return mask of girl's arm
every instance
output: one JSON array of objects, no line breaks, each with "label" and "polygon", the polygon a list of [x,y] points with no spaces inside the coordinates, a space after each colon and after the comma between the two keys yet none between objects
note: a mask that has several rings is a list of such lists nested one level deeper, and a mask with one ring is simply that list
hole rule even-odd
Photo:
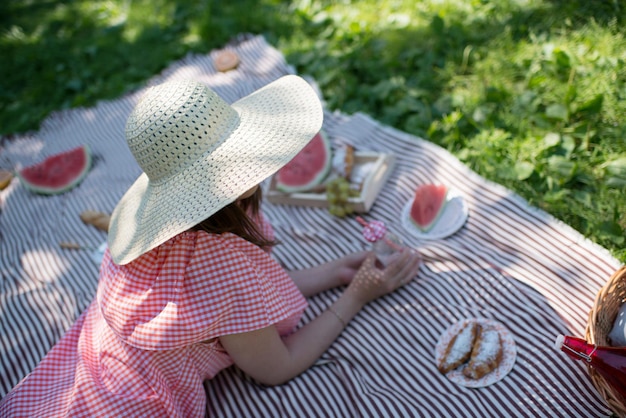
[{"label": "girl's arm", "polygon": [[339,335],[347,323],[370,301],[390,292],[407,283],[417,274],[420,262],[419,255],[410,251],[405,251],[382,271],[373,266],[376,258],[372,255],[368,256],[346,290],[328,310],[289,336],[281,338],[273,325],[259,330],[220,337],[221,343],[239,368],[260,382],[269,385],[277,385],[286,382],[309,368],[328,348]]},{"label": "girl's arm", "polygon": [[310,297],[328,289],[340,286],[348,285],[369,253],[367,251],[350,254],[339,259],[307,269],[292,271],[288,273],[296,285],[305,297]]}]

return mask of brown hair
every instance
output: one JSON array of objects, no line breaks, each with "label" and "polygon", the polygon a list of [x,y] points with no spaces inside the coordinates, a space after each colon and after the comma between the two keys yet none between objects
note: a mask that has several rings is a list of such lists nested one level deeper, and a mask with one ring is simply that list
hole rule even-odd
[{"label": "brown hair", "polygon": [[270,240],[264,236],[254,221],[252,217],[258,215],[262,198],[262,194],[261,187],[258,187],[254,194],[247,198],[235,201],[226,206],[208,218],[191,228],[193,230],[200,231],[204,231],[208,233],[220,234],[228,232],[232,233],[262,248],[272,247],[278,243],[276,240]]}]

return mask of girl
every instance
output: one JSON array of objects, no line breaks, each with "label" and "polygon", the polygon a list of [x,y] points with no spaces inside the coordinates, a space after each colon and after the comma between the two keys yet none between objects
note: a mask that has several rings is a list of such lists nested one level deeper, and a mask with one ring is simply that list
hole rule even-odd
[{"label": "girl", "polygon": [[[260,183],[292,159],[321,128],[323,112],[316,94],[305,81],[296,76],[285,76],[229,106],[208,87],[192,81],[170,82],[150,89],[130,114],[126,127],[127,143],[143,173],[121,198],[111,217],[108,240],[95,299],[67,333],[34,370],[0,403],[0,416],[159,416],[188,417],[205,415],[206,403],[203,381],[234,364],[262,384],[278,385],[300,374],[316,361],[364,305],[410,281],[417,273],[421,259],[411,251],[403,251],[384,270],[376,269],[374,256],[366,252],[347,255],[332,262],[306,270],[287,273],[270,254],[271,247],[276,244],[272,230],[260,211]],[[306,297],[338,285],[346,288],[328,310],[301,328],[296,328],[306,307]]]}]

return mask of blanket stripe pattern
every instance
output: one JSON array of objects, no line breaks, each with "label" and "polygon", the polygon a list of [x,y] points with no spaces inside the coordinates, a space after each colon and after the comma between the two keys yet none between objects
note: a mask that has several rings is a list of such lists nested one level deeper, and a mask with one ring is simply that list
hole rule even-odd
[{"label": "blanket stripe pattern", "polygon": [[[417,278],[405,287],[368,305],[310,370],[282,386],[270,388],[260,385],[233,367],[206,383],[209,416],[236,417],[508,417],[596,417],[610,414],[606,404],[593,387],[583,365],[570,360],[552,347],[556,334],[583,335],[595,294],[620,264],[607,251],[508,190],[477,175],[448,152],[429,142],[381,124],[368,115],[326,111],[324,127],[335,147],[349,143],[359,150],[393,153],[398,158],[392,174],[366,218],[382,220],[410,246],[422,252],[425,261]],[[93,251],[105,241],[104,233],[81,223],[79,213],[88,209],[111,212],[119,198],[140,173],[124,141],[123,126],[142,90],[113,101],[102,102],[93,108],[64,111],[48,118],[39,132],[5,140],[0,151],[0,166],[19,167],[37,162],[46,156],[87,142],[94,153],[94,166],[80,186],[59,196],[33,196],[15,180],[0,195],[0,395],[4,395],[32,369],[90,302],[97,286],[98,263]],[[489,387],[473,389],[457,385],[436,371],[434,348],[441,334],[453,323],[469,317],[488,318],[502,323],[515,338],[517,356],[513,369],[505,378]],[[361,234],[361,226],[352,218],[337,219],[323,209],[265,203],[264,210],[282,244],[275,249],[275,256],[289,269],[304,268],[368,246]],[[170,79],[191,78],[204,82],[230,103],[294,69],[263,37],[247,35],[226,46],[242,58],[238,69],[221,74],[212,67],[213,54],[191,55],[175,63],[147,84],[154,85]],[[459,231],[445,239],[422,241],[404,230],[401,214],[417,185],[427,183],[447,184],[462,195],[469,209],[469,219]],[[319,314],[339,296],[342,289],[332,289],[311,299],[304,324]],[[84,247],[79,250],[60,249],[59,242],[75,242]]]}]

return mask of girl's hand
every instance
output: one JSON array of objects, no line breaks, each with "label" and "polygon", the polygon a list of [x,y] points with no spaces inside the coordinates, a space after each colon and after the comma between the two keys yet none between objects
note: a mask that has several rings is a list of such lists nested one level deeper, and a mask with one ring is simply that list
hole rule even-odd
[{"label": "girl's hand", "polygon": [[305,297],[310,297],[328,289],[347,285],[353,280],[354,276],[369,253],[365,251],[350,254],[335,260],[308,269],[292,271],[288,273],[296,285]]},{"label": "girl's hand", "polygon": [[355,275],[367,257],[371,253],[368,251],[362,251],[360,252],[352,253],[338,259],[331,263],[332,272],[336,275],[338,285],[343,286],[351,283]]},{"label": "girl's hand", "polygon": [[385,269],[381,269],[376,266],[376,256],[372,253],[368,255],[352,279],[346,292],[348,292],[357,299],[360,303],[365,304],[379,297],[387,294],[408,283],[417,275],[421,261],[420,253],[407,249],[393,255]]}]

